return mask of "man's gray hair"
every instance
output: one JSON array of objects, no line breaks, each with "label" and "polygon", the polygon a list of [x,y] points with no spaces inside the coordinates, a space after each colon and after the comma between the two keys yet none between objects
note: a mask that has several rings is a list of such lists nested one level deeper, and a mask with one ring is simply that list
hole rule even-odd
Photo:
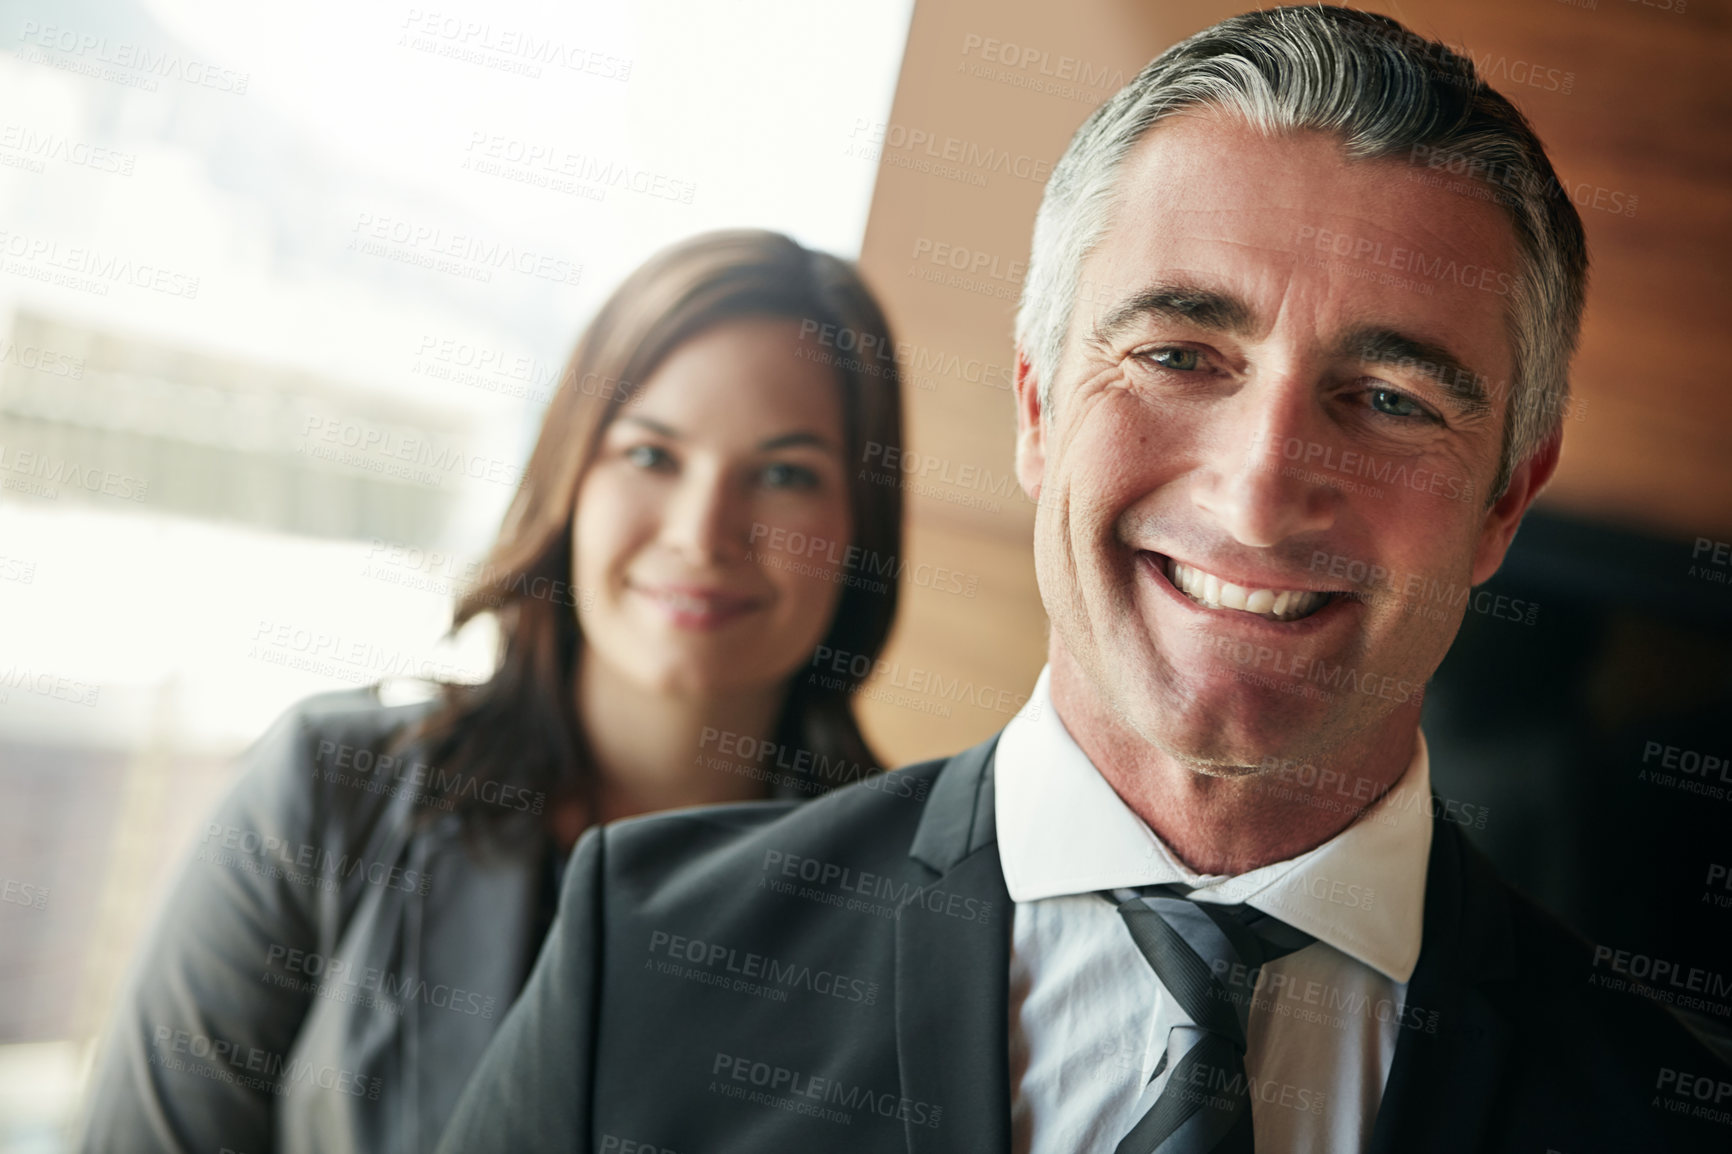
[{"label": "man's gray hair", "polygon": [[1404,158],[1438,178],[1467,177],[1466,187],[1503,208],[1517,239],[1519,256],[1506,321],[1514,359],[1501,454],[1491,500],[1505,491],[1513,465],[1533,453],[1559,426],[1568,398],[1568,368],[1579,334],[1588,266],[1582,223],[1529,123],[1512,104],[1480,79],[1471,60],[1387,17],[1338,7],[1292,6],[1242,14],[1215,25],[1165,51],[1084,122],[1052,173],[1036,220],[1030,261],[1016,320],[1016,338],[1038,378],[1043,411],[1052,412],[1054,380],[1073,313],[1082,263],[1111,224],[1119,169],[1133,148],[1158,121],[1181,110],[1212,106],[1237,114],[1267,134],[1317,129],[1338,135],[1351,159]]}]

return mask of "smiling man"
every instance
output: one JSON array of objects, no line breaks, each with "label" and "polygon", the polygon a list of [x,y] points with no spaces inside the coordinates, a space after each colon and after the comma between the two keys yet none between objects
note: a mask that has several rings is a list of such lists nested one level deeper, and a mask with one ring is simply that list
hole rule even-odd
[{"label": "smiling man", "polygon": [[[1121,98],[1080,135],[1077,157],[1111,157],[1114,131],[1127,145],[1117,166],[1095,161],[1113,191],[1076,277],[1092,299],[1070,302],[1062,280],[1024,304],[1017,389],[1019,478],[1039,503],[1035,561],[1051,626],[1049,689],[1061,719],[1113,791],[1183,860],[1205,874],[1235,874],[1315,847],[1357,815],[1296,804],[1265,789],[1270,764],[1330,763],[1388,789],[1415,759],[1422,686],[1446,653],[1461,613],[1415,615],[1401,587],[1345,584],[1316,558],[1354,558],[1366,573],[1417,575],[1419,589],[1468,588],[1493,574],[1525,509],[1558,460],[1554,430],[1506,446],[1508,404],[1493,385],[1517,373],[1510,333],[1513,297],[1446,274],[1389,285],[1373,256],[1424,252],[1437,269],[1519,270],[1523,256],[1503,207],[1415,182],[1406,152],[1352,161],[1355,144],[1387,155],[1390,112],[1374,112],[1357,141],[1306,127],[1303,111],[1191,105],[1144,125],[1145,106]],[[1555,201],[1550,255],[1571,274],[1551,292],[1570,306],[1556,321],[1566,353],[1581,295],[1582,234],[1567,201]],[[1094,174],[1081,162],[1061,170],[1037,231],[1036,274],[1064,257],[1040,247],[1086,211],[1087,192],[1070,192]],[[1523,365],[1535,379],[1511,399],[1525,402],[1555,365]]]},{"label": "smiling man", "polygon": [[1165,52],[1082,126],[1047,186],[1017,325],[1017,473],[1037,506],[1034,559],[1050,628],[1049,661],[1023,714],[981,747],[895,774],[912,789],[855,787],[805,805],[714,808],[621,823],[587,835],[568,868],[559,923],[446,1137],[446,1150],[876,1150],[1061,1152],[1722,1150],[1732,1072],[1654,1001],[1597,982],[1588,947],[1497,879],[1432,792],[1419,719],[1424,687],[1460,626],[1464,591],[1495,573],[1527,507],[1554,470],[1588,263],[1580,223],[1530,127],[1462,58],[1380,16],[1314,6],[1234,17]]}]

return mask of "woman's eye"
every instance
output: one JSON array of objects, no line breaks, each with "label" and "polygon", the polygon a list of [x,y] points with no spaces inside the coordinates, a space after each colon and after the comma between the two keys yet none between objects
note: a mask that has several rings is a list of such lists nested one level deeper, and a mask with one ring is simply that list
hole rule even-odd
[{"label": "woman's eye", "polygon": [[762,474],[764,482],[772,488],[804,490],[816,487],[818,480],[816,473],[806,467],[785,463],[776,463],[766,467]]},{"label": "woman's eye", "polygon": [[624,456],[628,462],[640,468],[651,469],[661,467],[671,462],[671,457],[665,450],[653,445],[635,445],[626,450]]},{"label": "woman's eye", "polygon": [[1403,394],[1390,389],[1373,389],[1370,393],[1371,406],[1377,412],[1396,417],[1422,417],[1428,414],[1412,400]]},{"label": "woman's eye", "polygon": [[1195,349],[1175,347],[1164,347],[1151,350],[1141,355],[1146,359],[1164,368],[1180,371],[1193,371],[1201,366],[1201,354]]}]

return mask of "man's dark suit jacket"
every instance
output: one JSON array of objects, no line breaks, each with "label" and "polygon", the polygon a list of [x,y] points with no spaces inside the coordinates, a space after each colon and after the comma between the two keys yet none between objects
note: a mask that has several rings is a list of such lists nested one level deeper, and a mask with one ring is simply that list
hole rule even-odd
[{"label": "man's dark suit jacket", "polygon": [[[588,1151],[623,1153],[1009,1151],[1008,972],[1012,912],[995,839],[991,752],[996,739],[947,760],[925,763],[795,807],[780,802],[713,807],[646,816],[588,832],[573,853],[557,919],[529,982],[467,1088],[441,1146],[445,1153]],[[1502,883],[1454,824],[1435,823],[1421,951],[1408,1002],[1436,1012],[1436,1030],[1403,1027],[1370,1148],[1381,1154],[1732,1150],[1732,1126],[1694,1116],[1700,1087],[1732,1076],[1669,1012],[1641,997],[1600,987],[1587,945]]]}]

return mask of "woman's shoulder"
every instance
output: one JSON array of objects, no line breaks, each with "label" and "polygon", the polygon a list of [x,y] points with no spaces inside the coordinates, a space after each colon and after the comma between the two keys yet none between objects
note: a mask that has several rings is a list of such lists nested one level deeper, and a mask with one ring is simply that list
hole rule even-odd
[{"label": "woman's shoulder", "polygon": [[401,793],[402,770],[420,761],[414,750],[413,731],[437,708],[437,697],[387,685],[322,693],[300,700],[285,710],[242,756],[232,800],[266,820],[261,824],[297,826],[307,830],[332,817],[347,818],[356,811],[376,811]]},{"label": "woman's shoulder", "polygon": [[284,710],[254,745],[254,749],[310,763],[340,760],[351,762],[362,749],[376,756],[397,745],[438,708],[436,694],[417,691],[419,687],[388,683],[361,688],[328,692],[305,697]]}]

